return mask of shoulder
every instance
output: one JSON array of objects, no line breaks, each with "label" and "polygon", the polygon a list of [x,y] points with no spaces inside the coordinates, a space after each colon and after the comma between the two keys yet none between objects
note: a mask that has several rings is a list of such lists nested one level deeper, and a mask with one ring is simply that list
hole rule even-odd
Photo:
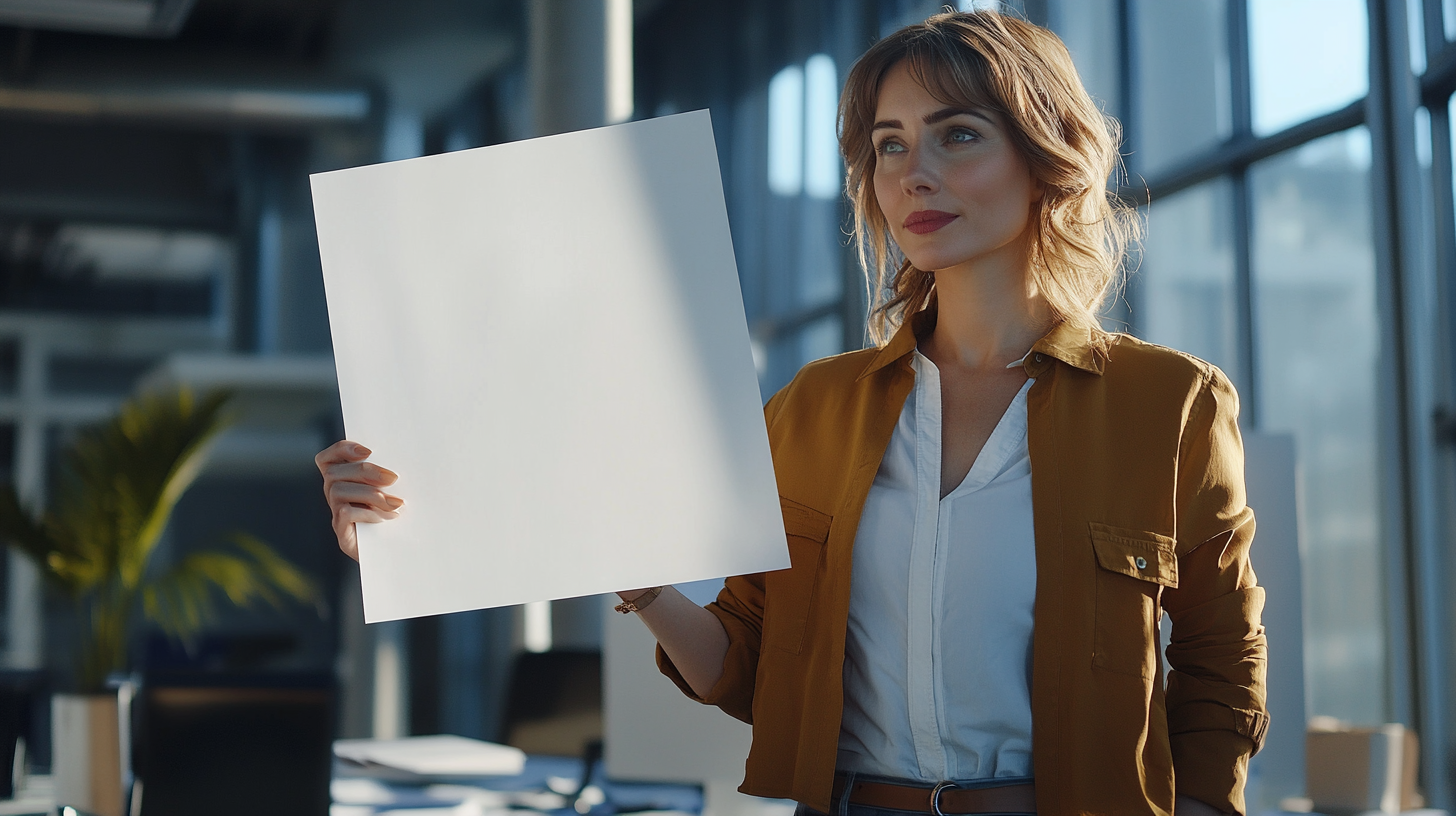
[{"label": "shoulder", "polygon": [[1238,395],[1230,379],[1215,365],[1188,353],[1144,341],[1127,334],[1110,334],[1108,338],[1104,376],[1109,391],[1122,393],[1132,399],[1167,405],[1178,404],[1186,421],[1190,421],[1207,410],[1237,416],[1239,409]]},{"label": "shoulder", "polygon": [[794,378],[770,399],[766,409],[771,425],[781,414],[801,412],[847,396],[856,389],[864,387],[860,377],[881,350],[875,347],[847,352],[807,363],[797,373]]},{"label": "shoulder", "polygon": [[1128,334],[1107,334],[1105,375],[1120,380],[1127,380],[1144,387],[1157,388],[1161,385],[1172,390],[1197,392],[1209,389],[1233,389],[1227,376],[1215,365],[1188,353],[1142,340]]}]

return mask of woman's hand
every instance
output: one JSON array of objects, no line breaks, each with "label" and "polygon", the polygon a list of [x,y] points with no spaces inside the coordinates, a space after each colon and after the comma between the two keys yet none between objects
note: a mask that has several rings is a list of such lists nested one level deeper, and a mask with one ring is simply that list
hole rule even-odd
[{"label": "woman's hand", "polygon": [[384,492],[381,488],[391,485],[399,478],[394,472],[363,460],[371,454],[370,450],[349,440],[342,440],[317,454],[315,460],[324,480],[324,492],[331,511],[332,524],[340,549],[351,558],[358,560],[358,545],[355,529],[355,522],[377,523],[398,517],[405,500]]}]

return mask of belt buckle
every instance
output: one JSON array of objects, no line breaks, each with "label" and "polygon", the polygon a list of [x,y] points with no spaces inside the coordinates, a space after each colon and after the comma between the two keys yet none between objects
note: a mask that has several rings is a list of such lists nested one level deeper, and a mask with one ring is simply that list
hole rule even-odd
[{"label": "belt buckle", "polygon": [[960,789],[956,783],[948,781],[944,781],[939,783],[932,789],[930,797],[931,810],[934,816],[949,816],[941,810],[940,803],[940,797],[946,789]]}]

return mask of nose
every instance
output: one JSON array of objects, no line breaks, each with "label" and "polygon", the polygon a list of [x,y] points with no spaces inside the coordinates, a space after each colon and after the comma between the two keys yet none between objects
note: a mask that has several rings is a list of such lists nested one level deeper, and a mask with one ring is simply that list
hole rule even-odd
[{"label": "nose", "polygon": [[913,146],[908,150],[902,167],[903,171],[900,180],[902,190],[906,195],[919,196],[937,192],[939,184],[938,174],[931,158],[917,146]]}]

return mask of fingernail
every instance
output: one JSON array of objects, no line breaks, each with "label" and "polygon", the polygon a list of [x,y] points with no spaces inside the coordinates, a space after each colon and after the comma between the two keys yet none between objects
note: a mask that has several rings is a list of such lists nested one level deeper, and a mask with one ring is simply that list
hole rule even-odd
[{"label": "fingernail", "polygon": [[355,444],[353,449],[355,454],[361,456],[369,456],[372,452],[371,450],[361,445]]},{"label": "fingernail", "polygon": [[386,501],[391,510],[397,511],[399,508],[403,506],[405,502],[402,498],[391,496],[386,496]]}]

